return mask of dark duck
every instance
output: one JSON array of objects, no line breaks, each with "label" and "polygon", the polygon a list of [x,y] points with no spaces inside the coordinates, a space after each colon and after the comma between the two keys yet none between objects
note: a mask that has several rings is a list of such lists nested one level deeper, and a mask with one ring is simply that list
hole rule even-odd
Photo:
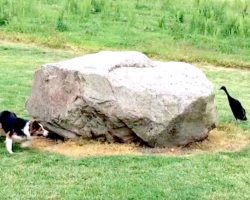
[{"label": "dark duck", "polygon": [[237,120],[241,120],[245,121],[247,120],[246,113],[245,109],[243,107],[239,101],[240,100],[234,99],[236,98],[231,97],[227,90],[225,86],[222,86],[220,89],[225,91],[226,95],[227,95],[229,104],[234,116],[236,120],[237,122]]}]

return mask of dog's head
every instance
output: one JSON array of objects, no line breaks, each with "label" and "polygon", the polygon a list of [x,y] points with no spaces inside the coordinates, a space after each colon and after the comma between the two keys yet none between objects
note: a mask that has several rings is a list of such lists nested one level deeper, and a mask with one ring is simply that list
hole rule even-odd
[{"label": "dog's head", "polygon": [[40,123],[36,120],[32,120],[34,121],[30,121],[29,127],[29,131],[32,137],[33,136],[46,136],[44,137],[48,136],[48,131],[44,129],[44,128],[41,123]]}]

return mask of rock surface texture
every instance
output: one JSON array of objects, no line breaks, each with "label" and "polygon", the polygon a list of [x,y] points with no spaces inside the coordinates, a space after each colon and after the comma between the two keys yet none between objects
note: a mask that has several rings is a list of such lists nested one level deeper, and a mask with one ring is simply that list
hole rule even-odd
[{"label": "rock surface texture", "polygon": [[180,62],[163,62],[153,61],[143,54],[139,52],[130,51],[126,52],[114,52],[104,51],[95,54],[91,54],[61,62],[45,65],[35,73],[32,94],[26,105],[30,115],[41,120],[48,129],[67,138],[74,138],[78,136],[103,140],[111,142],[125,142],[142,141],[152,147],[168,147],[187,144],[191,142],[206,138],[210,130],[215,127],[217,120],[217,112],[214,97],[213,86],[201,70],[189,64]]}]

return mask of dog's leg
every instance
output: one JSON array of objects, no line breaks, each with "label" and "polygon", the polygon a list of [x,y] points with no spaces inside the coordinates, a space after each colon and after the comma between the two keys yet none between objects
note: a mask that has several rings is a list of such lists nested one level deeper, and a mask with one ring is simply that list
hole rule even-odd
[{"label": "dog's leg", "polygon": [[6,144],[6,147],[7,151],[11,154],[13,154],[12,148],[12,144],[13,144],[12,138],[10,134],[10,133],[11,132],[7,133],[6,138],[6,142],[5,140]]}]

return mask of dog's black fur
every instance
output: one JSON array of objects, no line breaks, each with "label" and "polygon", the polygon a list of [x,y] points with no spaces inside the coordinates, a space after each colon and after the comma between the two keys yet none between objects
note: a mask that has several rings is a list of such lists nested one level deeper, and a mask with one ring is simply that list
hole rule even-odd
[{"label": "dog's black fur", "polygon": [[31,140],[32,135],[33,136],[38,136],[42,135],[47,137],[48,133],[39,122],[35,120],[31,121],[20,118],[14,113],[9,111],[4,111],[0,113],[0,123],[3,130],[6,136],[6,147],[9,152],[9,153],[13,153],[12,150],[12,140],[16,138],[18,138],[24,140]]},{"label": "dog's black fur", "polygon": [[25,136],[24,132],[22,130],[25,126],[28,121],[17,117],[15,113],[7,111],[4,111],[0,113],[0,121],[2,128],[6,134],[9,133],[9,136],[12,136],[14,133],[20,136]]}]

